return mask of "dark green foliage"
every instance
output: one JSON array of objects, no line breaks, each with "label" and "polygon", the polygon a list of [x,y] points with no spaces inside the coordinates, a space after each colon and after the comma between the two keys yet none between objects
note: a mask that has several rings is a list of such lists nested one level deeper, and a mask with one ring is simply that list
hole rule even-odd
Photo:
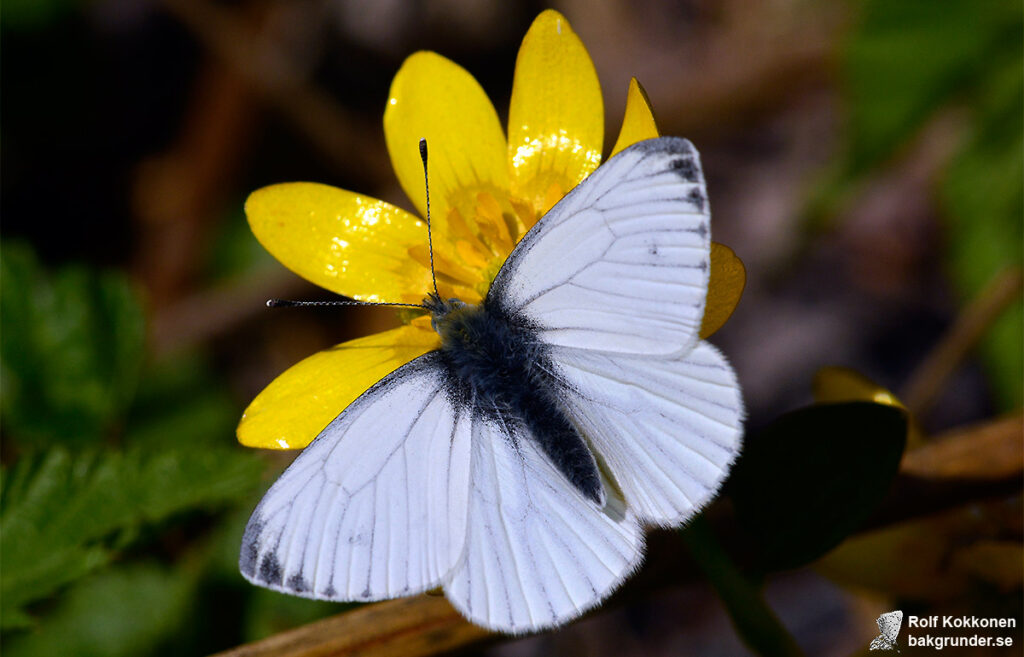
[{"label": "dark green foliage", "polygon": [[897,471],[906,441],[907,423],[905,413],[897,407],[865,402],[813,406],[784,415],[763,431],[749,439],[728,483],[728,490],[735,503],[736,514],[749,539],[750,548],[763,572],[798,567],[819,558],[860,527],[885,496]]},{"label": "dark green foliage", "polygon": [[73,455],[58,447],[36,458],[22,458],[5,479],[0,519],[0,555],[4,576],[0,593],[4,626],[25,621],[21,606],[49,594],[62,585],[107,562],[118,537],[131,538],[140,526],[157,524],[192,508],[210,510],[250,496],[263,469],[260,459],[225,447],[201,449],[186,445],[178,449],[132,449],[126,452],[100,451]]},{"label": "dark green foliage", "polygon": [[931,0],[867,0],[861,4],[860,23],[845,48],[845,70],[850,103],[849,108],[850,133],[849,168],[856,175],[875,165],[913,137],[918,127],[946,102],[963,93],[973,93],[978,84],[979,73],[985,76],[992,67],[992,59],[1003,55],[1004,49],[1020,37],[1020,3],[1009,0],[946,0],[939,6]]},{"label": "dark green foliage", "polygon": [[74,655],[82,657],[132,657],[152,654],[157,647],[168,642],[188,619],[191,597],[195,591],[195,578],[185,573],[149,563],[127,565],[101,573],[84,580],[63,596],[34,632],[20,634],[4,644],[4,652],[7,657],[33,657],[45,655]]},{"label": "dark green foliage", "polygon": [[[234,443],[233,430],[239,410],[196,355],[180,355],[167,363],[144,365],[142,310],[124,277],[73,267],[50,273],[43,270],[27,248],[5,245],[3,253],[3,434],[18,451],[12,466],[4,469],[0,495],[0,623],[5,632],[3,648],[30,654],[49,642],[54,631],[87,654],[138,654],[131,646],[149,644],[177,622],[191,588],[183,571],[131,563],[131,551],[172,535],[227,508],[250,505],[264,469],[263,459]],[[154,598],[154,615],[140,609],[125,617],[125,603],[94,605],[94,600],[133,586]],[[163,545],[159,551],[176,560],[188,545],[187,538],[179,549]],[[54,604],[47,600],[70,585],[67,593]],[[86,575],[119,561],[114,567],[84,579]]]},{"label": "dark green foliage", "polygon": [[[1024,76],[1022,72],[1024,5],[1014,0],[947,0],[938,5],[928,0],[867,0],[861,4],[861,19],[844,52],[844,68],[849,101],[849,145],[847,162],[841,173],[822,195],[838,194],[912,140],[925,122],[940,112],[954,110],[963,114],[968,123],[966,138],[942,176],[939,197],[947,223],[947,242],[952,280],[965,301],[975,296],[1000,270],[1022,263],[1024,144]],[[999,404],[1006,410],[1019,405],[1024,389],[1024,371],[1021,336],[1024,332],[1024,307],[1018,300],[991,330],[981,348]]]},{"label": "dark green foliage", "polygon": [[144,329],[142,310],[125,278],[111,273],[99,273],[75,266],[50,274],[42,269],[31,252],[22,246],[5,244],[0,259],[0,276],[4,282],[0,299],[0,322],[2,326],[2,408],[7,435],[24,448],[58,444],[83,446],[115,435],[137,385],[143,361]]},{"label": "dark green foliage", "polygon": [[[990,75],[983,81],[974,99],[976,121],[965,146],[954,159],[945,175],[942,194],[948,222],[947,244],[951,273],[960,293],[966,298],[976,295],[991,279],[1008,266],[1021,265],[1024,240],[1024,140],[1024,72],[1021,49],[1007,49],[992,61]],[[1024,392],[1024,351],[1024,306],[1019,299],[993,326],[982,346],[982,353],[992,377],[994,390],[1002,407],[1008,409],[1019,406]]]}]

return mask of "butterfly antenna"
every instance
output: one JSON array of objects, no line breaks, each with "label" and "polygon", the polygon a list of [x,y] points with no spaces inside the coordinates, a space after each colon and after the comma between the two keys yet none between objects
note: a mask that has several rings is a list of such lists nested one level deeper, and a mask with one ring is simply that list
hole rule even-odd
[{"label": "butterfly antenna", "polygon": [[367,302],[354,300],[336,301],[300,301],[280,299],[270,299],[266,302],[267,308],[288,307],[312,307],[339,306],[392,306],[418,308],[427,308],[422,304],[413,304],[390,302]]},{"label": "butterfly antenna", "polygon": [[427,142],[425,138],[421,138],[419,142],[419,149],[421,158],[423,165],[426,196],[426,220],[428,231],[428,243],[432,281],[435,296],[440,299],[436,278],[434,263],[434,252],[432,244],[432,232],[430,212],[429,178],[428,179],[427,165],[428,159]]}]

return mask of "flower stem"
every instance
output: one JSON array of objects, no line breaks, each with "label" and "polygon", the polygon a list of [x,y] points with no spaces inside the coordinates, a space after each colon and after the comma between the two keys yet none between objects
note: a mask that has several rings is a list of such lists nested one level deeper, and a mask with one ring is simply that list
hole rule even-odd
[{"label": "flower stem", "polygon": [[803,657],[803,652],[766,602],[761,591],[745,577],[721,547],[703,515],[699,515],[681,533],[695,563],[708,579],[718,594],[731,618],[738,635],[757,654],[774,657]]}]

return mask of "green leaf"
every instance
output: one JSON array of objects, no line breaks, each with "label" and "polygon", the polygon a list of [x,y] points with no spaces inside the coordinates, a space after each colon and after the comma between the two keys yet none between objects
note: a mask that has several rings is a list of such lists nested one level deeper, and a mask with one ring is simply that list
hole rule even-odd
[{"label": "green leaf", "polygon": [[953,96],[972,88],[1007,35],[1020,31],[1019,3],[1008,0],[945,0],[939,12],[932,0],[865,0],[860,23],[851,36],[845,51],[845,70],[850,103],[850,137],[849,169],[858,174],[887,157],[914,134],[916,130],[936,109]]},{"label": "green leaf", "polygon": [[342,613],[359,605],[358,603],[341,604],[319,600],[312,600],[284,594],[262,588],[253,587],[249,594],[245,611],[244,632],[245,642],[254,641],[266,638],[287,630],[325,618],[329,616]]},{"label": "green leaf", "polygon": [[[931,0],[865,0],[861,20],[852,33],[843,58],[850,111],[850,147],[847,165],[819,189],[809,214],[820,221],[854,186],[852,181],[889,156],[917,133],[919,127],[938,110],[957,103],[968,108],[971,124],[967,140],[946,171],[940,195],[948,227],[947,241],[953,280],[965,300],[973,298],[1001,269],[1021,263],[1021,217],[1024,212],[1024,155],[1020,146],[1024,138],[1020,117],[1024,111],[1024,76],[1020,64],[1024,51],[1021,25],[1024,20],[1024,5],[1014,0],[947,0],[938,11]],[[996,323],[980,347],[999,405],[1006,411],[1019,405],[1024,389],[1024,350],[1020,337],[1024,329],[1024,306],[1019,301]]]},{"label": "green leaf", "polygon": [[205,267],[208,278],[216,281],[230,279],[264,267],[278,266],[272,255],[262,247],[250,228],[243,210],[245,199],[237,199],[232,205],[232,211],[219,223],[217,232],[213,237]]},{"label": "green leaf", "polygon": [[4,643],[5,657],[73,654],[80,657],[131,657],[153,653],[172,638],[186,620],[195,583],[192,577],[153,565],[143,564],[123,567],[90,577],[71,589],[46,618],[31,631],[11,638]]},{"label": "green leaf", "polygon": [[[1010,49],[1001,61],[994,62],[996,68],[977,97],[976,123],[964,149],[954,158],[942,185],[942,197],[945,202],[951,274],[965,300],[974,297],[1004,268],[1022,265],[1021,244],[1024,240],[1021,218],[1024,214],[1024,150],[1024,130],[1020,117],[1024,115],[1024,70],[1020,67],[1021,48]],[[1019,299],[992,327],[980,347],[1000,405],[1005,411],[1018,407],[1024,390],[1024,369],[1021,337],[1024,333],[1024,306]]]},{"label": "green leaf", "polygon": [[764,571],[794,568],[813,561],[837,545],[860,526],[883,499],[897,471],[906,440],[907,420],[900,408],[867,402],[848,403],[817,405],[786,414],[748,441],[730,479],[729,488],[739,522],[749,536],[759,564]]},{"label": "green leaf", "polygon": [[0,266],[3,288],[0,298],[0,321],[4,329],[0,338],[2,389],[0,398],[7,434],[23,447],[59,444],[83,445],[97,441],[115,429],[133,395],[143,360],[144,326],[142,310],[125,277],[114,273],[99,273],[80,267],[70,267],[51,274],[44,271],[26,246],[4,244]]},{"label": "green leaf", "polygon": [[129,417],[125,440],[126,444],[156,449],[188,445],[201,446],[213,443],[232,441],[239,418],[240,410],[221,382],[214,377],[201,354],[187,351],[178,351],[174,356],[151,364],[139,386]]},{"label": "green leaf", "polygon": [[131,536],[142,526],[154,524],[187,510],[219,508],[230,502],[247,498],[258,484],[264,465],[257,455],[239,449],[186,447],[153,452],[137,448],[124,453],[103,450],[76,455],[57,447],[43,455],[21,459],[4,479],[3,494],[0,502],[0,615],[5,623],[10,614],[20,614],[22,606],[42,598],[107,561],[110,543],[118,536]]},{"label": "green leaf", "polygon": [[4,30],[11,30],[28,32],[42,30],[53,27],[54,23],[62,20],[66,20],[75,15],[80,3],[76,0],[6,0],[3,4],[3,15],[2,26]]}]

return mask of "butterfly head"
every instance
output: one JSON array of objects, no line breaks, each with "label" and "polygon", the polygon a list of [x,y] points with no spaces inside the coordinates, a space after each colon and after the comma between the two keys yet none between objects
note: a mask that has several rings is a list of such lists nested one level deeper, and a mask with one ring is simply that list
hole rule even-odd
[{"label": "butterfly head", "polygon": [[459,315],[458,311],[468,308],[468,304],[456,298],[443,299],[436,293],[430,293],[424,301],[423,305],[431,314],[431,324],[434,330],[443,336],[445,332],[445,326],[450,323],[452,313]]}]

